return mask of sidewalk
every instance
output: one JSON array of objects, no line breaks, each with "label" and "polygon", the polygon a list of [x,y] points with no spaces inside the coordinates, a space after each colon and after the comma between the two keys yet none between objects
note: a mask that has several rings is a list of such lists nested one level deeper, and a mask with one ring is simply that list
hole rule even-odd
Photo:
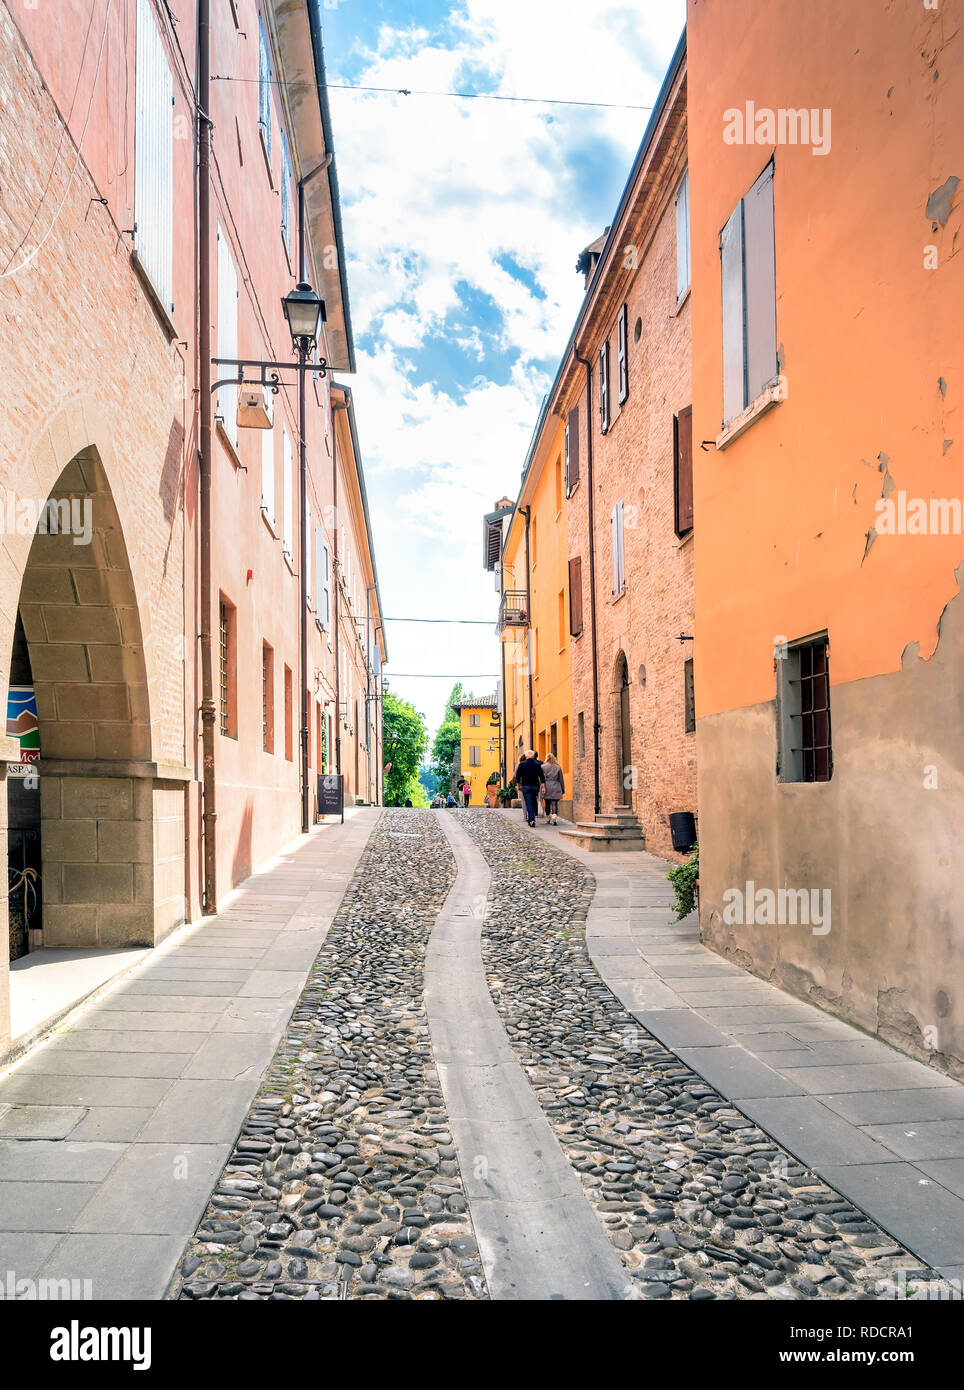
[{"label": "sidewalk", "polygon": [[381,810],[366,807],[348,815],[344,824],[327,824],[235,890],[221,913],[180,931],[92,1005],[67,1018],[61,1028],[0,1078],[0,1268],[22,1278],[90,1279],[93,1298],[160,1299],[189,1237],[193,1234]]},{"label": "sidewalk", "polygon": [[[542,821],[531,833],[577,859],[594,877],[598,887],[587,918],[587,945],[594,966],[628,1011],[651,1033],[757,1124],[921,1259],[948,1278],[964,1279],[964,1087],[824,1011],[768,984],[700,944],[695,914],[676,923],[667,862],[645,852],[587,854]],[[507,813],[524,829],[522,812]]]}]

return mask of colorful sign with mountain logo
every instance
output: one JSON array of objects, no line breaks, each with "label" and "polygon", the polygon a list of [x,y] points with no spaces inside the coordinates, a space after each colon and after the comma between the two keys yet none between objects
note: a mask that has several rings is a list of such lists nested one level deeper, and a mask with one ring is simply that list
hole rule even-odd
[{"label": "colorful sign with mountain logo", "polygon": [[40,761],[39,728],[35,692],[32,686],[10,686],[8,695],[6,733],[8,738],[17,740],[20,750],[18,760],[9,762],[7,766],[7,776],[24,777],[36,771],[31,765]]}]

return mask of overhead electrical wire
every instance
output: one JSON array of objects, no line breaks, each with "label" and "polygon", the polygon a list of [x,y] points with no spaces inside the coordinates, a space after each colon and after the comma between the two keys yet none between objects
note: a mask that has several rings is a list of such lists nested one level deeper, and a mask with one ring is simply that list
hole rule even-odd
[{"label": "overhead electrical wire", "polygon": [[[328,89],[369,93],[452,98],[467,100],[485,100],[554,106],[570,106],[590,108],[629,110],[648,112],[653,110],[652,106],[635,104],[521,96],[493,93],[401,88],[360,84],[329,82],[325,84]],[[249,82],[261,82],[261,78],[244,78],[221,74],[212,76],[212,81]],[[272,85],[291,87],[316,85],[308,82],[282,82],[277,79],[270,79]]]}]

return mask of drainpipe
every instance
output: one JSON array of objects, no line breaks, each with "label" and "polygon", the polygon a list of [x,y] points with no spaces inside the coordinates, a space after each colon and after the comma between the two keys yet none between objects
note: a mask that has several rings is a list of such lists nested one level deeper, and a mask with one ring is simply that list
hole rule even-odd
[{"label": "drainpipe", "polygon": [[591,365],[589,360],[574,352],[575,359],[586,368],[586,420],[587,454],[588,526],[590,591],[593,715],[594,797],[594,811],[597,816],[601,811],[600,795],[600,736],[601,728],[599,717],[595,561],[593,461],[592,443],[593,435],[591,389]]},{"label": "drainpipe", "polygon": [[527,631],[527,666],[528,670],[527,679],[529,712],[530,748],[535,749],[533,693],[533,682],[531,652],[531,638],[532,626],[530,576],[530,519],[531,507],[518,509],[525,515],[525,550]]},{"label": "drainpipe", "polygon": [[335,412],[348,409],[347,399],[337,401],[331,396],[332,420],[331,440],[332,444],[332,487],[333,543],[332,572],[334,596],[333,627],[335,674],[335,771],[337,775],[341,776],[341,698],[340,663],[340,625],[339,621],[340,605],[338,523],[337,436]]},{"label": "drainpipe", "polygon": [[201,610],[200,619],[202,771],[203,914],[210,915],[217,912],[215,736],[216,707],[214,697],[212,638],[212,443],[213,401],[211,391],[211,241],[210,168],[211,123],[209,115],[210,91],[210,0],[198,0],[197,23],[198,61],[197,126],[198,155],[198,316],[199,374],[200,590]]}]

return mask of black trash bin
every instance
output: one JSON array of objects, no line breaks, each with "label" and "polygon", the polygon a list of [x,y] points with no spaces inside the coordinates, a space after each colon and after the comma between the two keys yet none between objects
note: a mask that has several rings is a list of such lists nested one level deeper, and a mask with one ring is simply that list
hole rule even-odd
[{"label": "black trash bin", "polygon": [[678,852],[686,852],[692,849],[697,843],[695,816],[690,812],[678,812],[669,814],[669,820],[673,849]]}]

